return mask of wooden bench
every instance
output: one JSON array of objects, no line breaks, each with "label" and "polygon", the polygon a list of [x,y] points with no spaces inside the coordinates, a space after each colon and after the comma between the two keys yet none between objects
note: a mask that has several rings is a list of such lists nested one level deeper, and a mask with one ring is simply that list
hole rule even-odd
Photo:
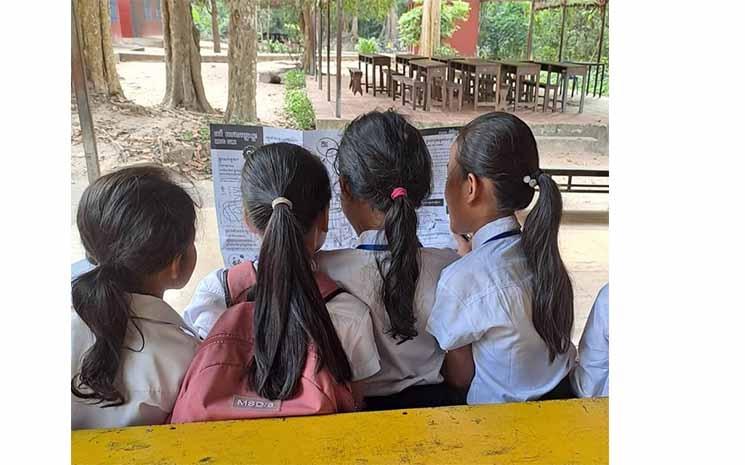
[{"label": "wooden bench", "polygon": [[137,427],[106,430],[81,430],[72,432],[72,465],[111,464],[181,464],[214,465],[241,464],[366,465],[407,463],[460,465],[524,463],[539,464],[607,464],[609,459],[608,398],[503,404],[386,411],[281,419],[251,420]]},{"label": "wooden bench", "polygon": [[609,170],[566,169],[545,169],[542,171],[552,177],[563,177],[567,178],[565,183],[556,182],[560,191],[564,192],[583,193],[609,193],[609,184],[597,184],[579,183],[573,182],[573,178],[579,177],[580,178],[609,177]]}]

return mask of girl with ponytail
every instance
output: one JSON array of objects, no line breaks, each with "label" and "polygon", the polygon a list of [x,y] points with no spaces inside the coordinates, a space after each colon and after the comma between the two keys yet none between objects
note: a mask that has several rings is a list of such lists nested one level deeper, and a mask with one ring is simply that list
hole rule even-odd
[{"label": "girl with ponytail", "polygon": [[[573,290],[569,275],[559,253],[558,234],[562,211],[562,197],[555,182],[540,170],[536,141],[529,127],[516,116],[501,112],[492,112],[478,117],[462,129],[451,151],[445,195],[449,210],[451,228],[460,242],[462,258],[444,270],[438,284],[436,301],[427,328],[447,353],[444,371],[446,379],[450,384],[467,392],[468,404],[495,403],[571,397],[572,393],[568,375],[574,366],[576,351],[570,339],[573,325]],[[536,194],[538,199],[521,227],[514,213],[528,207]],[[473,235],[468,241],[461,238]]]},{"label": "girl with ponytail", "polygon": [[359,236],[357,248],[350,250],[323,251],[316,255],[319,267],[368,305],[371,310],[376,342],[380,355],[381,371],[364,383],[368,409],[423,407],[449,404],[453,401],[440,373],[444,355],[434,338],[424,330],[432,307],[437,280],[442,269],[458,257],[453,251],[422,247],[417,237],[417,210],[430,195],[432,178],[432,160],[421,134],[400,115],[393,111],[373,111],[357,118],[349,124],[342,137],[336,160],[343,212]]},{"label": "girl with ponytail", "polygon": [[187,373],[172,416],[172,423],[217,420],[312,415],[350,411],[359,406],[361,399],[353,382],[367,378],[379,370],[378,355],[374,342],[369,311],[362,302],[339,287],[316,267],[312,255],[323,245],[328,227],[328,209],[331,196],[329,177],[321,160],[302,147],[287,143],[268,144],[246,154],[241,183],[245,221],[250,231],[262,237],[258,261],[215,271],[201,282],[187,312],[198,331],[207,334]]},{"label": "girl with ponytail", "polygon": [[84,191],[77,211],[77,226],[87,255],[96,267],[72,280],[72,429],[91,428],[108,428],[163,423],[171,412],[182,379],[199,343],[198,339],[186,326],[178,313],[163,300],[164,290],[182,288],[188,281],[196,264],[196,251],[194,243],[196,214],[194,201],[185,190],[172,180],[169,171],[153,166],[137,166],[123,169],[99,178]]}]

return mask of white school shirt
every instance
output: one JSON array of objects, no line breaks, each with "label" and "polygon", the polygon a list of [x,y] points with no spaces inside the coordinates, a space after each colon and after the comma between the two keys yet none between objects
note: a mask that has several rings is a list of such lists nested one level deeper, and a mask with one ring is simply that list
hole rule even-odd
[{"label": "white school shirt", "polygon": [[576,351],[572,344],[567,353],[557,355],[553,362],[549,362],[549,348],[534,329],[532,321],[532,275],[529,270],[519,234],[490,241],[495,236],[520,229],[520,224],[513,215],[490,222],[478,230],[472,240],[472,251],[444,270],[439,281],[435,304],[426,329],[435,336],[443,350],[453,350],[472,343],[475,374],[467,396],[467,404],[498,403],[533,400],[549,392],[567,376],[573,367]]},{"label": "white school shirt", "polygon": [[579,349],[579,362],[573,371],[571,380],[575,393],[580,397],[608,397],[609,389],[609,285],[607,284],[600,290],[591,310],[580,340]]},{"label": "white school shirt", "polygon": [[[364,383],[366,396],[383,396],[397,393],[411,386],[441,383],[443,379],[440,373],[444,356],[436,341],[425,329],[434,301],[435,291],[441,270],[459,257],[452,249],[421,248],[420,272],[414,302],[417,337],[400,344],[387,333],[390,329],[390,322],[380,294],[382,282],[377,266],[376,255],[389,252],[358,249],[348,249],[317,252],[316,259],[319,268],[366,304],[371,310],[376,344],[380,355],[381,370]],[[374,230],[361,233],[357,245],[387,246],[387,242],[383,231]]]},{"label": "white school shirt", "polygon": [[[365,304],[348,292],[342,292],[325,304],[333,324],[352,370],[352,380],[357,381],[368,378],[380,370],[379,356],[372,333],[372,324],[369,311]],[[200,281],[192,298],[184,313],[184,319],[202,338],[206,338],[216,322],[226,309],[225,296],[221,278],[224,269],[220,268],[212,272]]]},{"label": "white school shirt", "polygon": [[[123,345],[131,349],[122,348],[119,372],[115,385],[124,396],[126,402],[121,406],[102,408],[72,394],[71,419],[72,429],[105,428],[163,424],[171,413],[184,376],[199,345],[199,339],[187,328],[178,313],[163,300],[149,295],[129,294],[132,298],[130,306],[134,322],[142,333],[142,337],[130,321]],[[94,343],[95,337],[83,320],[72,310],[72,341],[71,376],[79,374],[84,354]]]}]

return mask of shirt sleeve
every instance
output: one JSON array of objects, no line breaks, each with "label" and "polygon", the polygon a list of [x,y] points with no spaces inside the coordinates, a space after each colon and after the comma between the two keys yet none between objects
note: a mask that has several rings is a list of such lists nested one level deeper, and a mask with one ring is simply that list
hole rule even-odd
[{"label": "shirt sleeve", "polygon": [[580,341],[579,350],[579,362],[574,371],[571,380],[576,394],[581,397],[608,396],[609,359],[608,352],[609,341],[608,330],[608,284],[599,293],[591,310]]},{"label": "shirt sleeve", "polygon": [[206,338],[215,323],[226,309],[224,289],[220,277],[223,269],[221,268],[212,272],[200,281],[196,289],[191,301],[184,311],[183,319],[202,339]]},{"label": "shirt sleeve", "polygon": [[478,331],[474,329],[467,315],[467,308],[463,301],[446,286],[441,281],[437,287],[434,305],[427,324],[427,331],[434,336],[443,350],[453,350],[464,346],[480,339],[484,331]]},{"label": "shirt sleeve", "polygon": [[370,312],[366,305],[349,293],[341,293],[328,304],[334,308],[331,312],[332,320],[353,372],[352,382],[363,380],[377,373],[380,369],[380,358],[374,338],[373,326]]}]

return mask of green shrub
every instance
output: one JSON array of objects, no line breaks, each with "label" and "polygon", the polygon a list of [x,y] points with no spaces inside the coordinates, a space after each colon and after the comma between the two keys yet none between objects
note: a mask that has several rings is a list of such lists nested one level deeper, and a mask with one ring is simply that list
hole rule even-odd
[{"label": "green shrub", "polygon": [[458,51],[453,48],[449,45],[443,44],[435,50],[434,55],[438,56],[449,57],[453,57],[458,56]]},{"label": "green shrub", "polygon": [[296,69],[288,71],[285,75],[285,84],[287,90],[294,89],[300,89],[305,87],[305,75],[303,70]]},{"label": "green shrub", "polygon": [[287,87],[285,93],[285,111],[290,122],[296,127],[304,130],[313,129],[315,122],[315,114],[311,103],[304,89],[294,89]]},{"label": "green shrub", "polygon": [[268,51],[271,53],[286,53],[289,51],[289,47],[285,44],[281,42],[273,40],[269,40],[267,44]]},{"label": "green shrub", "polygon": [[356,46],[356,50],[360,53],[367,54],[373,54],[378,52],[379,46],[376,38],[364,38],[360,37]]}]

